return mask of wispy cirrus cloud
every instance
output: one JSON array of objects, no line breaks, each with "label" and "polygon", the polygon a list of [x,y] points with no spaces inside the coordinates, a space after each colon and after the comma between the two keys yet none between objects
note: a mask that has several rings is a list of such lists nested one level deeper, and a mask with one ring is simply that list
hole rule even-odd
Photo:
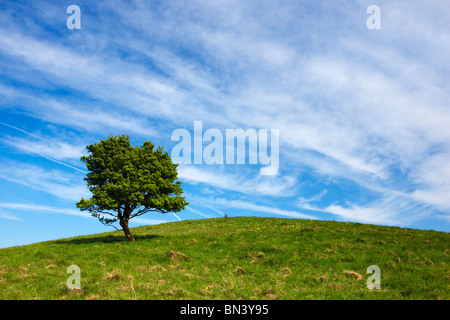
[{"label": "wispy cirrus cloud", "polygon": [[[94,218],[87,212],[83,212],[79,210],[75,209],[69,209],[62,207],[58,207],[26,203],[0,203],[0,208],[1,208],[13,211],[27,211],[35,213],[36,212],[42,212],[50,214],[60,214],[69,215],[87,218]],[[131,222],[134,224],[146,224],[150,225],[163,223],[168,222],[168,220],[160,219],[135,218]],[[0,212],[0,218],[18,221],[22,221],[22,219],[10,213],[4,213]]]},{"label": "wispy cirrus cloud", "polygon": [[23,220],[15,215],[8,213],[0,212],[0,218],[1,218],[14,221],[21,221]]},{"label": "wispy cirrus cloud", "polygon": [[259,212],[268,214],[272,214],[291,218],[304,219],[318,219],[318,217],[314,215],[308,214],[293,210],[289,210],[281,209],[275,206],[265,205],[258,204],[251,201],[241,200],[230,200],[222,198],[215,198],[210,200],[214,205],[222,207],[238,209],[246,211]]},{"label": "wispy cirrus cloud", "polygon": [[406,227],[412,225],[418,221],[424,219],[433,215],[433,211],[431,207],[405,197],[397,196],[390,196],[374,202],[370,202],[362,205],[352,204],[345,206],[332,204],[324,208],[320,208],[312,205],[302,205],[303,208],[316,211],[322,211],[330,213],[345,221],[354,221],[363,223],[389,225]]},{"label": "wispy cirrus cloud", "polygon": [[193,184],[204,184],[230,191],[235,191],[246,194],[261,195],[269,195],[275,197],[285,197],[295,195],[297,180],[293,177],[262,176],[257,173],[255,176],[254,172],[245,174],[226,173],[226,172],[214,170],[214,167],[208,168],[205,166],[201,168],[187,165],[179,166],[179,175],[180,179]]},{"label": "wispy cirrus cloud", "polygon": [[12,210],[25,211],[39,212],[56,213],[65,214],[84,217],[90,217],[90,214],[74,209],[60,208],[51,206],[41,205],[26,203],[0,203],[0,208],[8,209]]},{"label": "wispy cirrus cloud", "polygon": [[61,141],[60,138],[47,138],[40,135],[34,134],[14,126],[1,122],[0,125],[8,127],[20,132],[21,132],[34,139],[30,140],[29,138],[23,138],[15,136],[5,135],[6,138],[0,138],[0,142],[11,147],[29,154],[41,156],[42,157],[53,162],[83,173],[87,173],[88,172],[73,165],[60,161],[61,160],[79,160],[80,156],[85,154],[84,150],[85,146],[78,145],[78,146]]},{"label": "wispy cirrus cloud", "polygon": [[87,198],[89,194],[83,182],[75,178],[73,174],[68,174],[67,172],[53,169],[45,169],[36,165],[25,164],[17,161],[10,161],[1,165],[0,168],[0,179],[20,184],[39,191],[45,192],[65,200],[78,201],[83,197]]}]

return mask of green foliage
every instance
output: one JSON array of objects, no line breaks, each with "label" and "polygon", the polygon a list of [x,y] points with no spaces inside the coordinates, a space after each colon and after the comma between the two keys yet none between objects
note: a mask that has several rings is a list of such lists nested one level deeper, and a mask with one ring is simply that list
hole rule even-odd
[{"label": "green foliage", "polygon": [[131,147],[128,135],[111,136],[107,139],[86,147],[89,152],[89,156],[84,156],[80,159],[85,162],[89,172],[84,180],[92,194],[92,199],[81,199],[76,205],[83,211],[88,211],[101,222],[106,225],[113,225],[117,220],[128,223],[129,219],[139,216],[151,211],[163,213],[180,211],[188,204],[182,194],[181,182],[177,181],[177,164],[173,163],[168,153],[163,151],[162,146],[155,150],[151,142],[144,142],[142,146]]}]

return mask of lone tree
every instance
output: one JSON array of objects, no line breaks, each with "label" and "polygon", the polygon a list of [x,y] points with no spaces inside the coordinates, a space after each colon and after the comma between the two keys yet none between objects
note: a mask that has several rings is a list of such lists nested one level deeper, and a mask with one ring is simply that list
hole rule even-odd
[{"label": "lone tree", "polygon": [[147,141],[141,146],[132,147],[127,135],[111,136],[107,139],[86,147],[89,152],[88,156],[81,157],[81,161],[85,162],[89,172],[84,179],[93,196],[88,200],[83,198],[75,205],[83,211],[88,211],[102,223],[107,226],[111,226],[117,229],[113,224],[118,221],[128,241],[136,241],[128,228],[129,219],[140,216],[148,212],[158,212],[163,213],[180,211],[188,204],[182,194],[181,182],[177,180],[177,164],[173,163],[168,153],[163,151],[162,146],[155,150],[154,145]]}]

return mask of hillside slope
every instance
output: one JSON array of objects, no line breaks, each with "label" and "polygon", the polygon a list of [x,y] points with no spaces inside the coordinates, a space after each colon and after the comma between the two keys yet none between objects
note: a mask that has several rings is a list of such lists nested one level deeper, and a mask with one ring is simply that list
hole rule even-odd
[{"label": "hillside slope", "polygon": [[[449,299],[449,250],[450,239],[447,233],[341,222],[249,217],[237,217],[174,222],[130,229],[137,241],[133,243],[126,242],[122,232],[112,232],[39,243],[25,246],[0,249],[0,299]],[[381,290],[368,290],[366,282],[369,276],[366,272],[369,265],[378,265],[381,271]],[[81,290],[68,290],[66,283],[70,275],[66,272],[69,265],[76,265],[80,268]]]}]

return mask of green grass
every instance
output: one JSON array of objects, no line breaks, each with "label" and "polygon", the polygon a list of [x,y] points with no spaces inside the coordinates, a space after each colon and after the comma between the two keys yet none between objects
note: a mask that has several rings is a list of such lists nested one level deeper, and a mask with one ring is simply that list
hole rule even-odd
[{"label": "green grass", "polygon": [[[122,232],[112,232],[39,243],[25,246],[0,249],[0,299],[444,299],[449,300],[449,233],[351,223],[271,218],[238,217],[174,222],[159,225],[131,228],[137,242],[127,243]],[[67,267],[73,264],[81,268],[81,290],[68,290],[66,283],[68,276]],[[381,290],[368,290],[366,282],[369,276],[366,271],[371,264],[381,268]]]}]

